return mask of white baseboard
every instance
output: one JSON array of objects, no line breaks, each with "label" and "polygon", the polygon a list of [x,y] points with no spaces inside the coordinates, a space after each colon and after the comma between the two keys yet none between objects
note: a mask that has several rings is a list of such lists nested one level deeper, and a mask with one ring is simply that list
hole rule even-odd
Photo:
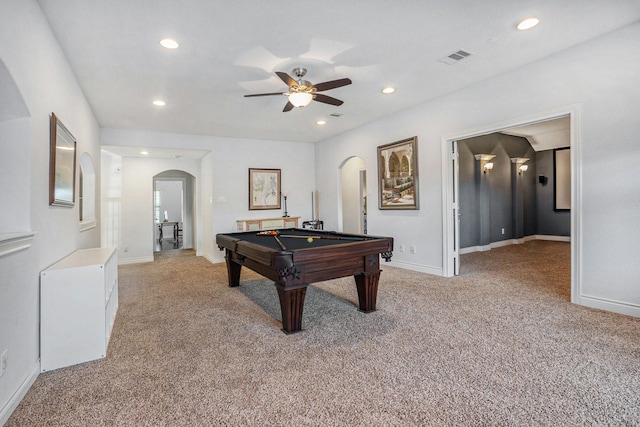
[{"label": "white baseboard", "polygon": [[631,304],[613,300],[586,295],[580,295],[575,302],[576,304],[611,312],[627,315],[635,317],[640,317],[640,306],[635,304]]},{"label": "white baseboard", "polygon": [[224,258],[215,258],[211,256],[208,254],[201,255],[212,264],[217,264],[225,262]]},{"label": "white baseboard", "polygon": [[540,240],[558,241],[563,242],[571,242],[571,240],[570,236],[564,236],[544,235],[535,235],[535,239]]},{"label": "white baseboard", "polygon": [[494,248],[502,247],[511,245],[516,244],[522,244],[534,240],[545,240],[552,241],[569,242],[571,241],[570,236],[537,235],[531,235],[522,238],[514,239],[508,239],[491,243],[487,245],[479,246],[474,246],[463,248],[461,248],[459,252],[461,255],[476,252],[488,251]]},{"label": "white baseboard", "polygon": [[18,387],[0,411],[0,426],[4,425],[7,421],[38,377],[40,372],[40,359],[38,359],[31,369],[23,379]]},{"label": "white baseboard", "polygon": [[385,262],[380,262],[380,269],[384,270],[384,266],[386,265],[403,269],[435,275],[443,277],[443,272],[442,268],[436,268],[423,265],[419,264],[409,263],[410,262],[392,260],[389,263]]},{"label": "white baseboard", "polygon": [[118,261],[118,265],[133,264],[152,262],[154,261],[154,257],[152,256],[150,257],[145,257],[127,258],[123,258],[125,259],[119,258]]}]

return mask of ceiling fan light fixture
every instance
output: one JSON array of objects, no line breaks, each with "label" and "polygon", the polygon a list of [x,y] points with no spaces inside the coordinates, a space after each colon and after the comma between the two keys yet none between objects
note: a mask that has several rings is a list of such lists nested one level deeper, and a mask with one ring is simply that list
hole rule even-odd
[{"label": "ceiling fan light fixture", "polygon": [[313,98],[312,94],[308,92],[295,92],[288,95],[288,99],[291,104],[296,107],[304,107],[310,104]]}]

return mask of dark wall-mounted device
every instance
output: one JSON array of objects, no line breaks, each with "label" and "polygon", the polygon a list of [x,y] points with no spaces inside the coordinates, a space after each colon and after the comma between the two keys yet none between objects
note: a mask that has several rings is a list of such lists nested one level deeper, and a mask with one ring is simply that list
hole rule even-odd
[{"label": "dark wall-mounted device", "polygon": [[540,184],[544,186],[547,185],[548,181],[548,177],[547,177],[543,175],[539,175],[538,179]]}]

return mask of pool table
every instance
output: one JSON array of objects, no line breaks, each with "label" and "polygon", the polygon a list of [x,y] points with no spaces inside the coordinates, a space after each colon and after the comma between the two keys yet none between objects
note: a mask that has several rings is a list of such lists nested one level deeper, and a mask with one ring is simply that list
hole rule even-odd
[{"label": "pool table", "polygon": [[256,232],[244,232],[217,234],[216,242],[220,250],[225,250],[229,287],[239,286],[241,268],[244,266],[275,282],[279,297],[282,316],[282,328],[285,333],[294,333],[302,330],[302,315],[307,285],[312,283],[354,275],[358,294],[360,311],[367,313],[376,310],[376,303],[378,284],[381,271],[379,261],[380,256],[388,262],[392,256],[393,246],[393,238],[376,236],[341,233],[329,231],[292,228],[276,230],[267,235]]}]

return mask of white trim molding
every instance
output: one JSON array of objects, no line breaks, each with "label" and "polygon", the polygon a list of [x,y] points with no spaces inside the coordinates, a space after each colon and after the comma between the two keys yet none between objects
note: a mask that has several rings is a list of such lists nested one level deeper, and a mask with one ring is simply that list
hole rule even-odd
[{"label": "white trim molding", "polygon": [[26,394],[38,377],[40,372],[40,359],[38,359],[29,372],[25,376],[15,391],[10,397],[4,407],[0,408],[0,426],[4,425],[15,410]]},{"label": "white trim molding", "polygon": [[472,246],[460,249],[459,254],[465,254],[477,252],[489,251],[492,249],[517,244],[522,244],[534,240],[542,240],[564,242],[570,243],[572,239],[568,236],[537,235],[532,235],[521,238],[515,239],[508,239],[491,243],[487,245],[477,246]]},{"label": "white trim molding", "polygon": [[35,232],[18,232],[16,233],[0,233],[0,257],[8,255],[15,252],[29,248],[33,239],[35,235]]},{"label": "white trim molding", "polygon": [[83,221],[79,223],[79,228],[81,232],[84,231],[94,228],[97,226],[97,220],[94,219],[94,220]]},{"label": "white trim molding", "polygon": [[438,276],[444,277],[442,269],[418,264],[411,263],[403,261],[398,261],[392,260],[388,263],[381,263],[380,268],[383,269],[384,265],[412,271],[430,274]]},{"label": "white trim molding", "polygon": [[574,303],[588,307],[635,317],[640,317],[640,306],[636,305],[608,299],[586,295],[580,295]]}]

